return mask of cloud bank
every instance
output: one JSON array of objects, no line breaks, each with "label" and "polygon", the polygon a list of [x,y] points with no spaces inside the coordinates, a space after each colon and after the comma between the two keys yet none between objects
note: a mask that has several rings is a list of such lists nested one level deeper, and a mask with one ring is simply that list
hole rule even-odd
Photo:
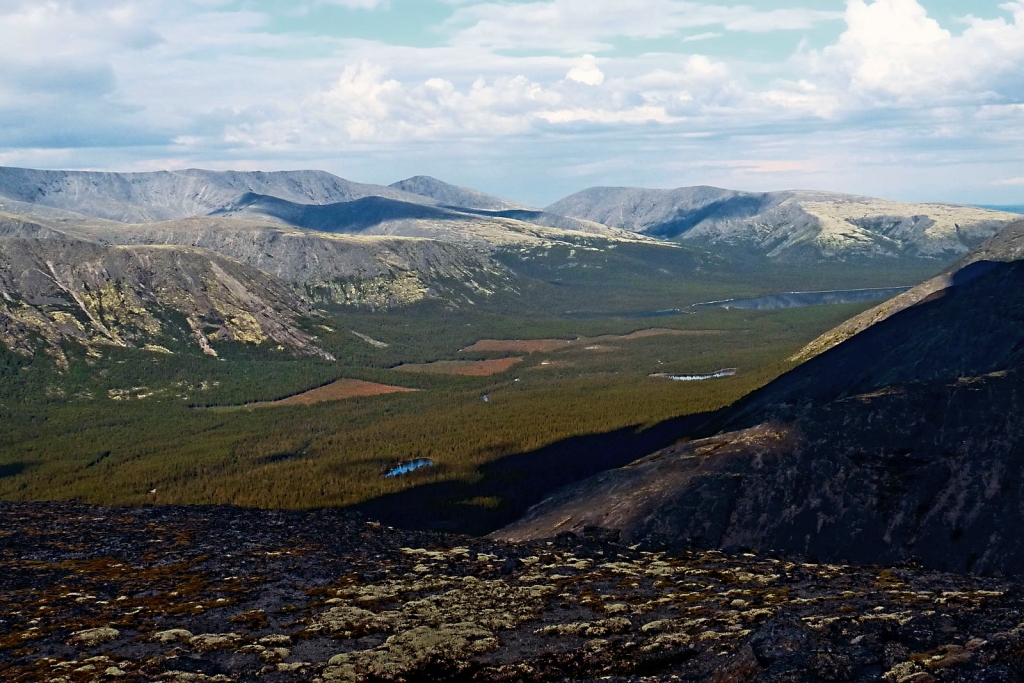
[{"label": "cloud bank", "polygon": [[[810,187],[868,193],[904,199],[1019,203],[1024,131],[1024,1],[993,3],[983,18],[967,15],[945,26],[916,0],[853,0],[831,11],[793,6],[762,11],[748,6],[678,0],[565,0],[437,3],[435,21],[391,34],[370,28],[354,35],[330,29],[328,19],[346,26],[363,16],[401,22],[406,6],[377,0],[316,0],[283,15],[239,7],[228,0],[58,0],[34,1],[0,0],[0,163],[32,166],[131,169],[197,166],[244,168],[316,167],[379,183],[424,171],[540,205],[588,184],[675,185],[706,183],[754,189]],[[760,37],[792,45],[771,59],[757,59],[743,45]]]}]

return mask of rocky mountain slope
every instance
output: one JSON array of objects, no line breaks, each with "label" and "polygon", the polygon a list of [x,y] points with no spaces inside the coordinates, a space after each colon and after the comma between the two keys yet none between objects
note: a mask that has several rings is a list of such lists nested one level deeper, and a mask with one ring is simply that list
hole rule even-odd
[{"label": "rocky mountain slope", "polygon": [[[594,526],[611,530],[626,541],[673,547],[711,547],[791,550],[821,558],[891,563],[915,558],[933,567],[959,571],[1023,573],[1024,545],[1014,530],[1024,524],[1019,491],[1024,475],[1024,421],[1020,420],[1024,383],[1024,262],[972,261],[950,277],[951,285],[874,325],[789,372],[709,422],[702,432],[716,435],[685,442],[565,490],[532,510],[523,520],[498,534],[503,539],[537,538]],[[982,253],[1014,253],[1020,246],[1018,230],[1006,234],[1002,247],[989,246]]]},{"label": "rocky mountain slope", "polygon": [[319,681],[326,683],[493,683],[603,680],[618,683],[673,681],[754,682],[876,680],[898,683],[1020,680],[1024,598],[1019,583],[898,568],[814,564],[793,558],[716,553],[651,554],[604,541],[569,537],[522,545],[391,529],[342,511],[288,512],[206,507],[107,509],[70,504],[4,503],[0,505],[0,678],[6,681],[64,683],[102,681],[196,683]]},{"label": "rocky mountain slope", "polygon": [[843,194],[803,191],[748,193],[703,186],[665,190],[597,187],[577,193],[545,208],[549,212],[587,220],[663,238],[693,240],[711,245],[727,245],[746,249],[777,259],[796,262],[807,261],[902,257],[948,259],[966,254],[1019,215],[971,207],[936,204],[910,204]]},{"label": "rocky mountain slope", "polygon": [[213,214],[219,217],[267,221],[271,219],[292,226],[339,234],[382,235],[397,237],[423,237],[483,250],[512,247],[568,244],[595,237],[618,241],[642,241],[642,237],[600,224],[527,210],[491,211],[414,204],[382,197],[369,197],[342,203],[322,205],[298,204],[267,196],[247,194],[234,204]]},{"label": "rocky mountain slope", "polygon": [[165,354],[184,343],[194,345],[205,353],[216,356],[215,343],[225,341],[272,345],[329,359],[310,336],[295,327],[296,318],[313,314],[311,307],[291,287],[257,269],[203,249],[187,246],[110,246],[79,239],[43,225],[0,215],[0,341],[16,352],[31,354],[41,349],[53,354],[61,365],[67,365],[61,343],[73,339],[93,351],[104,346],[144,348]]},{"label": "rocky mountain slope", "polygon": [[334,234],[297,228],[264,220],[213,217],[131,225],[95,222],[56,225],[62,230],[89,240],[118,245],[175,245],[200,247],[245,263],[296,287],[302,296],[315,303],[354,304],[379,308],[405,305],[429,298],[438,298],[463,305],[476,298],[513,287],[514,276],[488,256],[487,252],[462,245],[420,238]]}]

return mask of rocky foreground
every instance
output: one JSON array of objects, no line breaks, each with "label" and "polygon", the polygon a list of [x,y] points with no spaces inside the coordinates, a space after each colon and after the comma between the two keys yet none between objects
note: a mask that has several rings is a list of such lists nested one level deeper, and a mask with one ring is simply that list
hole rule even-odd
[{"label": "rocky foreground", "polygon": [[787,681],[1017,681],[1024,670],[1024,595],[1019,584],[914,569],[819,564],[782,557],[693,552],[672,556],[642,552],[596,539],[570,536],[523,545],[394,530],[341,511],[273,512],[218,508],[105,509],[71,504],[0,504],[0,679],[7,681],[182,681],[487,681],[640,680]]}]

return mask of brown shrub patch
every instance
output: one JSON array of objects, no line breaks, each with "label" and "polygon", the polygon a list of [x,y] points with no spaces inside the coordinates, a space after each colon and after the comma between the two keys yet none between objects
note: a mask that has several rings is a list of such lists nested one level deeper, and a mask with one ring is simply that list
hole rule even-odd
[{"label": "brown shrub patch", "polygon": [[308,391],[288,398],[277,401],[251,404],[255,406],[284,406],[309,405],[358,397],[363,397],[417,391],[413,389],[351,379],[341,379],[331,384]]}]

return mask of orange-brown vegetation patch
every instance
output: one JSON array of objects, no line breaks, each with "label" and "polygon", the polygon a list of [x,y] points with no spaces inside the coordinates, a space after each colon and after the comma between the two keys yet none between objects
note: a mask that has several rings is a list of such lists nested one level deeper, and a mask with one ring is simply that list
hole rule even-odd
[{"label": "orange-brown vegetation patch", "polygon": [[479,361],[441,361],[424,364],[412,364],[397,366],[395,370],[407,372],[429,373],[468,376],[489,376],[502,373],[524,360],[520,357]]},{"label": "orange-brown vegetation patch", "polygon": [[583,345],[590,345],[595,342],[628,341],[659,336],[707,336],[723,334],[721,330],[681,330],[662,328],[652,328],[637,331],[626,335],[604,335],[592,338],[581,337],[573,340],[554,339],[512,340],[483,339],[462,350],[469,352],[547,353]]},{"label": "orange-brown vegetation patch", "polygon": [[418,390],[409,388],[380,384],[352,379],[342,379],[330,384],[282,400],[253,404],[257,406],[286,406],[309,405],[358,397],[364,397],[407,392],[413,392]]}]

